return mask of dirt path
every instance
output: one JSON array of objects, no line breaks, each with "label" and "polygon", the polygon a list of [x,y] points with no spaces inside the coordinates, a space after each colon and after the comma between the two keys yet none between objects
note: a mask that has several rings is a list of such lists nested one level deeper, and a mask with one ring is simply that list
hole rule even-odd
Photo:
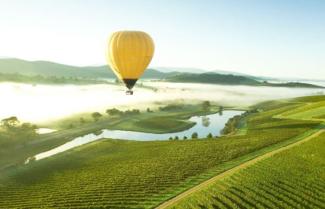
[{"label": "dirt path", "polygon": [[212,178],[207,180],[196,186],[182,193],[171,199],[164,202],[155,209],[163,209],[173,205],[174,204],[180,200],[206,187],[227,176],[231,175],[236,172],[242,169],[252,165],[259,161],[260,161],[269,157],[270,157],[275,154],[291,148],[295,146],[299,145],[313,138],[318,136],[322,133],[325,132],[324,128],[323,130],[318,131],[307,137],[299,141],[294,143],[267,153],[258,157],[255,158],[240,165],[226,171]]}]

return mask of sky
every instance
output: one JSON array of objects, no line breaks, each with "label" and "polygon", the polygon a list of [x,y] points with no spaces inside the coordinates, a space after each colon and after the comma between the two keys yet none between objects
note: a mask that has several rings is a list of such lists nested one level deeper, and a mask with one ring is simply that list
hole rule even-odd
[{"label": "sky", "polygon": [[325,79],[325,1],[321,0],[90,0],[0,0],[0,57],[12,57],[30,60],[45,60],[80,66],[106,64],[105,51],[110,34],[119,30],[141,30],[150,34],[155,42],[155,55],[149,67],[180,67],[199,68],[207,70],[224,70],[262,76],[310,78]]}]

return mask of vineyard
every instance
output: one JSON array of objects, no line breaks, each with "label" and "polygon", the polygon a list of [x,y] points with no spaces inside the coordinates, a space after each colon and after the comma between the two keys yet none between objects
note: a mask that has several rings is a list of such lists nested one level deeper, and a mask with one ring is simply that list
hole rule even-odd
[{"label": "vineyard", "polygon": [[280,114],[279,117],[284,117],[294,119],[313,120],[325,121],[323,117],[325,114],[325,101],[316,101],[318,102],[313,102],[307,103],[299,107],[292,110],[290,110]]},{"label": "vineyard", "polygon": [[[0,175],[0,208],[36,208],[41,206],[45,208],[152,208],[164,201],[228,169],[269,151],[296,141],[313,132],[315,127],[319,126],[320,121],[313,121],[279,118],[272,117],[305,104],[301,102],[281,102],[266,103],[253,107],[259,110],[247,115],[245,119],[245,135],[233,135],[210,139],[167,141],[150,141],[146,142],[106,139],[85,145],[41,161],[8,170]],[[265,203],[259,199],[254,202],[250,202],[239,196],[241,191],[231,190],[233,201],[226,198],[226,207],[233,206],[242,199],[238,207],[257,204],[262,207]],[[244,172],[229,182],[218,185],[219,188],[227,189],[231,182],[243,177]],[[284,193],[274,199],[265,199],[273,206],[276,198],[284,198],[292,194]],[[272,183],[264,185],[271,188],[259,198],[271,197],[269,193],[275,189],[271,187]],[[213,197],[210,201],[211,207],[223,204]],[[273,165],[262,164],[261,168],[273,170],[277,168]],[[283,183],[284,187],[278,187],[283,191],[295,191]],[[260,188],[257,182],[264,183],[255,179],[250,181],[256,186],[256,192]],[[267,178],[268,173],[263,170],[257,178]],[[325,191],[313,181],[311,185],[323,193]],[[292,199],[280,204],[292,205]],[[313,204],[319,205],[324,199],[318,199]],[[315,163],[320,162],[315,151]],[[302,184],[296,184],[296,188],[304,188]],[[197,202],[181,203],[187,206]],[[315,172],[306,166],[306,171]],[[305,190],[304,195],[312,191]],[[295,192],[294,197],[300,200]],[[320,171],[316,169],[315,174]],[[198,195],[199,199],[204,197]],[[202,200],[198,200],[200,205]]]},{"label": "vineyard", "polygon": [[323,134],[303,144],[280,153],[279,153],[252,166],[244,169],[226,178],[215,183],[209,187],[181,201],[171,208],[178,208],[182,209],[189,208],[296,208],[311,208],[316,209],[325,207],[325,161],[325,132]]}]

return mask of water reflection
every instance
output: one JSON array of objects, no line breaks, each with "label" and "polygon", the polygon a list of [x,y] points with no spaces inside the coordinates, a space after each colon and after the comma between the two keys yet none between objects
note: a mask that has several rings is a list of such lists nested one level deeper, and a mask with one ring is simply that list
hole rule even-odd
[{"label": "water reflection", "polygon": [[210,118],[206,116],[203,116],[202,119],[202,124],[204,127],[208,127],[210,124]]}]

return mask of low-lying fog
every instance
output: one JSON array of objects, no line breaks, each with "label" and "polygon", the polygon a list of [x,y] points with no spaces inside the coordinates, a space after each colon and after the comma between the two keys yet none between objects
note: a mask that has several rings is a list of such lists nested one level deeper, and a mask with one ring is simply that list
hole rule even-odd
[{"label": "low-lying fog", "polygon": [[296,97],[305,95],[324,94],[325,91],[321,89],[313,89],[269,87],[229,86],[214,85],[206,84],[189,84],[158,82],[143,82],[144,85],[157,88],[156,92],[152,88],[134,87],[134,96],[126,95],[124,86],[103,84],[97,85],[37,85],[13,83],[0,83],[0,119],[11,116],[16,116],[23,121],[36,122],[58,119],[69,115],[83,112],[102,111],[108,108],[117,107],[130,109],[131,108],[145,108],[157,102],[163,102],[181,100],[207,100],[217,102],[223,105],[240,106],[247,106],[258,102],[272,99]]}]

